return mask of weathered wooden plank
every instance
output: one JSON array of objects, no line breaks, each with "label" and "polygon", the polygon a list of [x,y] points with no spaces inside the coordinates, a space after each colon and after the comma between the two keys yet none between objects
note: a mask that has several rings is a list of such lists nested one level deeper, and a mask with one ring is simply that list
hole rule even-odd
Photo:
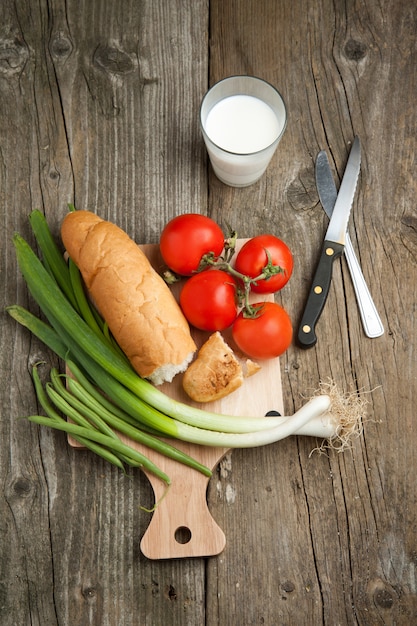
[{"label": "weathered wooden plank", "polygon": [[[33,207],[43,208],[56,235],[68,202],[96,211],[121,225],[139,241],[156,241],[166,219],[184,210],[206,210],[205,156],[198,140],[197,107],[207,82],[207,6],[205,2],[173,3],[98,2],[82,4],[54,2],[35,5],[6,3],[1,26],[1,161],[2,227],[8,243],[2,247],[3,304],[27,303],[27,296],[18,273],[10,240],[15,229],[31,238],[26,216]],[[3,314],[1,333],[3,398],[2,403],[1,471],[5,492],[1,501],[1,583],[0,622],[10,624],[115,624],[198,623],[204,623],[204,563],[201,559],[152,564],[140,554],[139,543],[151,516],[138,507],[152,505],[151,491],[145,476],[138,472],[126,477],[87,453],[69,450],[64,436],[36,429],[16,417],[38,412],[28,371],[37,360],[52,361],[48,352]]]},{"label": "weathered wooden plank", "polygon": [[[192,210],[200,211],[206,209],[205,162],[199,132],[197,110],[207,82],[207,8],[205,2],[183,3],[140,3],[126,1],[112,5],[99,2],[84,8],[83,20],[78,19],[77,10],[67,13],[67,22],[62,29],[60,19],[53,29],[53,59],[58,78],[68,136],[71,147],[71,163],[76,181],[75,198],[77,207],[101,211],[103,217],[115,220],[142,243],[155,242],[165,221],[177,213]],[[87,29],[93,28],[93,36]]]},{"label": "weathered wooden plank", "polygon": [[[411,168],[415,161],[415,139],[410,133],[416,78],[416,45],[411,32],[417,15],[410,3],[355,6],[345,2],[317,4],[234,1],[229,3],[211,2],[211,82],[235,73],[255,74],[272,82],[282,93],[290,111],[288,127],[266,176],[255,186],[244,191],[228,189],[212,177],[211,209],[231,223],[238,223],[242,237],[267,229],[281,235],[291,246],[297,259],[293,277],[278,299],[289,308],[295,321],[300,317],[326,223],[314,186],[314,158],[319,149],[327,149],[339,180],[343,172],[350,141],[358,133],[364,149],[362,173],[350,229],[377,306],[386,324],[385,336],[372,341],[364,338],[349,276],[344,260],[336,270],[329,300],[319,325],[318,347],[306,353],[293,346],[283,360],[283,389],[288,411],[322,380],[333,379],[345,392],[355,388],[367,392],[369,417],[362,438],[354,442],[352,452],[326,457],[309,456],[312,442],[302,439],[285,441],[260,451],[234,453],[211,490],[213,512],[229,537],[228,548],[219,560],[209,562],[208,580],[218,581],[208,598],[209,615],[217,614],[209,623],[227,622],[232,602],[236,623],[335,624],[408,623],[416,618],[415,547],[416,503],[414,435],[410,420],[416,392],[413,341],[415,324],[412,313],[404,320],[404,310],[415,310],[415,240],[411,213],[416,183]],[[259,594],[250,594],[251,580],[259,580]],[[223,589],[233,589],[232,593],[216,595]]]}]

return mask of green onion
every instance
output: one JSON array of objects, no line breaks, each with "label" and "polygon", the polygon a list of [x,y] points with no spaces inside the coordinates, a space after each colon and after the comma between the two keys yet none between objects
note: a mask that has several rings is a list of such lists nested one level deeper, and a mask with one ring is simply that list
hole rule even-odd
[{"label": "green onion", "polygon": [[28,416],[30,421],[69,433],[78,441],[112,463],[123,469],[119,456],[122,456],[124,460],[129,459],[129,464],[146,469],[169,485],[170,481],[169,477],[152,462],[136,450],[120,441],[116,434],[109,429],[108,434],[95,430],[84,417],[72,409],[71,405],[56,392],[50,388],[51,397],[58,401],[59,407],[74,420],[75,424],[66,421],[52,408],[43,389],[36,366],[33,369],[33,378],[37,395],[42,407],[49,417],[39,416]]},{"label": "green onion", "polygon": [[[131,438],[165,455],[199,471],[208,476],[212,475],[211,470],[188,455],[165,442],[150,436],[151,434],[156,435],[159,431],[150,429],[147,434],[142,432],[137,428],[138,420],[133,418],[118,407],[112,404],[89,383],[79,367],[73,361],[68,361],[68,366],[70,370],[82,383],[90,395],[99,400],[102,406],[100,412],[108,411],[113,414],[114,418],[129,424],[134,428],[127,433]],[[65,361],[68,356],[68,350],[57,334],[55,330],[18,305],[14,305],[6,308],[12,317],[27,328]],[[38,379],[34,373],[34,380]]]},{"label": "green onion", "polygon": [[62,291],[75,309],[77,309],[77,304],[71,287],[71,283],[69,279],[69,270],[62,253],[57,246],[48,226],[45,216],[38,210],[33,210],[29,217],[32,229],[42,254],[44,261],[52,275],[54,277]]},{"label": "green onion", "polygon": [[117,416],[112,409],[107,409],[77,380],[68,376],[68,387],[71,393],[64,391],[60,392],[67,401],[81,412],[83,411],[86,416],[93,421],[99,416],[101,421],[105,422],[111,430],[115,430],[122,433],[131,439],[170,458],[181,462],[203,473],[208,476],[211,476],[211,471],[204,466],[173,446],[159,439],[148,433],[143,432],[124,419]]},{"label": "green onion", "polygon": [[12,318],[16,320],[20,324],[28,329],[34,335],[38,338],[63,360],[65,360],[68,354],[68,349],[66,345],[59,336],[57,332],[50,326],[28,311],[23,307],[19,305],[13,305],[6,307],[6,310]]},{"label": "green onion", "polygon": [[157,476],[168,485],[171,483],[170,478],[145,456],[134,450],[122,442],[97,431],[77,425],[62,419],[60,421],[52,420],[44,416],[32,415],[27,418],[29,421],[68,433],[75,437],[80,437],[89,442],[96,442],[106,447],[110,447],[115,450],[125,455],[130,457],[137,462],[137,466],[147,470]]},{"label": "green onion", "polygon": [[[71,408],[83,417],[83,423],[79,425],[89,426],[93,425],[99,431],[109,436],[117,438],[114,432],[108,425],[107,422],[102,419],[100,415],[84,404],[76,397],[71,394],[65,387],[56,368],[52,368],[50,373],[51,383],[47,385],[46,389],[50,398],[54,403],[64,414],[71,418],[69,411]],[[60,405],[61,401],[65,406]]]},{"label": "green onion", "polygon": [[68,263],[69,276],[70,282],[74,296],[79,311],[84,320],[97,335],[101,336],[103,331],[103,322],[101,326],[97,318],[93,313],[92,308],[85,294],[82,278],[78,268],[73,261],[69,258]]},{"label": "green onion", "polygon": [[[61,417],[53,408],[48,401],[46,394],[42,386],[36,366],[35,365],[32,372],[35,389],[39,402],[47,415],[49,420],[46,424],[47,426],[51,427],[51,421],[58,423],[63,421]],[[73,435],[74,439],[82,445],[104,459],[108,462],[116,466],[120,469],[124,470],[123,464],[118,456],[106,448],[101,445],[91,441],[85,437]]]},{"label": "green onion", "polygon": [[[80,385],[89,397],[101,406],[101,410],[106,410],[131,426],[137,427],[138,423],[138,420],[130,416],[130,414],[123,410],[118,406],[106,398],[88,379],[81,369],[72,361],[67,359],[66,364],[69,371]],[[146,432],[155,436],[160,435],[160,432],[147,426]],[[143,429],[146,425],[142,425]]]},{"label": "green onion", "polygon": [[[55,387],[50,382],[46,386],[47,394],[56,407],[70,419],[70,421],[90,431],[96,430],[114,440],[120,442],[120,438],[108,426],[101,418],[93,412],[83,407],[82,403],[74,402],[74,398],[68,393],[64,394],[64,388]],[[112,451],[121,461],[130,465],[141,466],[142,462],[132,460],[131,456],[127,455],[111,445]]]}]

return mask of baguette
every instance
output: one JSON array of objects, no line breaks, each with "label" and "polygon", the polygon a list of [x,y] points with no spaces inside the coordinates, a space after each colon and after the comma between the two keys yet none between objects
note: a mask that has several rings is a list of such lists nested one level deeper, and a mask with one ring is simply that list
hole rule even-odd
[{"label": "baguette", "polygon": [[88,291],[114,337],[138,374],[158,385],[164,382],[171,382],[175,375],[185,370],[192,359],[197,348],[191,336],[189,325],[168,286],[154,269],[136,243],[120,228],[111,222],[105,221],[92,212],[77,210],[67,214],[61,226],[61,237],[68,254],[80,271]]}]

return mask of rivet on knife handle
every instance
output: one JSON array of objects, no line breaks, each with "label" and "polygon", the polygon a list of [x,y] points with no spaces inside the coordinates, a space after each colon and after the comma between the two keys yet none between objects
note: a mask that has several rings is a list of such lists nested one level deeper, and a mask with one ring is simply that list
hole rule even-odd
[{"label": "rivet on knife handle", "polygon": [[315,327],[324,307],[328,294],[332,276],[333,264],[334,260],[342,255],[345,247],[337,242],[325,241],[311,287],[299,329],[298,338],[301,347],[308,348],[313,347],[316,343],[317,339],[315,331]]}]

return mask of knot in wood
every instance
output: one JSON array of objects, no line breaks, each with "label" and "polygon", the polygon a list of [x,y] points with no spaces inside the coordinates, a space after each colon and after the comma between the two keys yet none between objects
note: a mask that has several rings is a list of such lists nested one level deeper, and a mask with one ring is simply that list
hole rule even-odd
[{"label": "knot in wood", "polygon": [[400,222],[401,226],[400,234],[404,247],[412,254],[415,260],[417,253],[417,218],[411,214],[404,214],[401,218]]},{"label": "knot in wood", "polygon": [[362,42],[352,39],[350,39],[346,44],[344,49],[346,57],[350,60],[358,62],[366,55],[367,50],[367,46]]},{"label": "knot in wood", "polygon": [[281,586],[282,590],[287,593],[292,593],[295,589],[295,584],[290,581],[285,581]]},{"label": "knot in wood", "polygon": [[292,208],[298,211],[302,211],[310,209],[317,205],[319,200],[315,180],[314,174],[311,168],[307,168],[300,171],[297,177],[290,184],[287,190],[287,199]]},{"label": "knot in wood", "polygon": [[22,498],[26,498],[31,494],[32,490],[32,484],[29,479],[23,477],[19,477],[13,482],[12,486],[12,490],[15,496]]},{"label": "knot in wood", "polygon": [[406,214],[402,216],[401,220],[401,224],[407,228],[405,229],[409,229],[411,233],[417,234],[417,219],[414,215],[410,214]]},{"label": "knot in wood", "polygon": [[374,600],[376,604],[382,608],[386,609],[390,609],[393,605],[394,601],[392,596],[390,592],[383,588],[378,588],[374,593]]},{"label": "knot in wood", "polygon": [[88,601],[90,601],[94,599],[97,595],[97,589],[93,586],[87,586],[82,588],[81,592],[83,597]]},{"label": "knot in wood", "polygon": [[130,73],[135,70],[135,64],[130,55],[117,47],[106,45],[99,45],[96,49],[93,56],[93,64],[100,69],[108,72],[112,74],[123,75]]},{"label": "knot in wood", "polygon": [[27,47],[18,39],[16,38],[12,40],[6,39],[0,40],[0,73],[6,76],[10,76],[21,72],[23,69],[28,59],[29,54]]},{"label": "knot in wood", "polygon": [[59,60],[66,60],[70,55],[73,49],[73,46],[71,41],[68,37],[61,33],[57,33],[53,38],[51,42],[50,49],[51,55],[55,58]]}]

